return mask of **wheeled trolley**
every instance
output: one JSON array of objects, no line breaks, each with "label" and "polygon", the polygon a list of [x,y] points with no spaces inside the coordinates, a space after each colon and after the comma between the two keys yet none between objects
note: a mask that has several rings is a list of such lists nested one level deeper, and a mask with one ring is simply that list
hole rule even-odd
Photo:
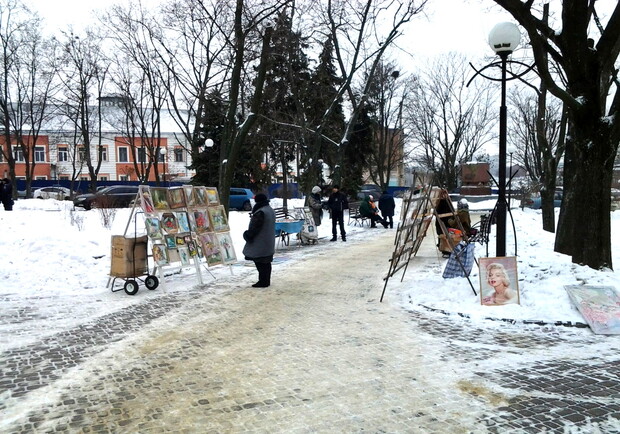
[{"label": "wheeled trolley", "polygon": [[[149,274],[148,265],[148,256],[147,252],[148,238],[146,235],[138,237],[128,237],[120,235],[112,236],[111,251],[112,262],[110,276],[108,283],[112,292],[123,290],[129,295],[134,295],[138,292],[139,286],[138,281],[144,283],[147,289],[152,290],[156,289],[159,285],[159,277]],[[122,278],[125,282],[122,288],[115,289],[114,285],[117,278]],[[147,276],[143,278],[140,276]]]}]

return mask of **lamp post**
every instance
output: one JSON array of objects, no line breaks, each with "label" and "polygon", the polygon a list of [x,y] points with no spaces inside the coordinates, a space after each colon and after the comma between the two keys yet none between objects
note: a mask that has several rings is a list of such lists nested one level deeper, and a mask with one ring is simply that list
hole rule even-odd
[{"label": "lamp post", "polygon": [[506,149],[507,127],[506,90],[506,72],[507,58],[514,50],[518,45],[520,41],[520,32],[518,28],[515,24],[508,22],[504,22],[496,25],[491,31],[489,35],[489,45],[501,59],[501,99],[499,125],[499,164],[498,183],[497,224],[496,249],[496,256],[503,257],[506,253]]},{"label": "lamp post", "polygon": [[162,177],[165,183],[166,177],[166,160],[167,160],[166,156],[167,150],[164,148],[160,148],[159,150],[160,154],[162,157],[164,165],[163,164],[164,171],[162,175]]}]

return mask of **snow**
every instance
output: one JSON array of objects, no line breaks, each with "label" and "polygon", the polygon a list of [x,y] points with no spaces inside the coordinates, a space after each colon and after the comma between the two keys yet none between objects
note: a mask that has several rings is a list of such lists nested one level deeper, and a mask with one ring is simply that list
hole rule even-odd
[{"label": "snow", "polygon": [[[166,276],[165,285],[155,291],[148,291],[142,285],[137,295],[131,297],[122,292],[112,292],[107,286],[110,268],[110,244],[112,235],[122,235],[127,227],[129,235],[143,230],[142,218],[130,221],[131,209],[117,209],[110,228],[104,227],[101,211],[76,209],[67,201],[27,199],[16,201],[13,212],[0,211],[1,239],[0,297],[5,308],[24,313],[28,309],[35,309],[40,317],[47,318],[46,332],[50,333],[82,322],[86,319],[116,311],[141,300],[185,290],[189,286],[198,285],[194,267],[190,267]],[[418,256],[413,258],[401,283],[402,271],[397,272],[388,282],[386,296],[390,302],[408,309],[432,309],[469,316],[472,321],[485,321],[489,318],[542,321],[548,323],[561,322],[585,322],[568,297],[563,285],[605,285],[620,288],[620,275],[612,270],[599,271],[571,263],[570,257],[553,252],[554,235],[543,231],[540,210],[512,209],[518,236],[517,265],[521,305],[481,306],[466,278],[442,279],[445,263],[434,247],[436,236],[431,225]],[[214,278],[220,282],[243,278],[256,273],[253,266],[245,266],[241,253],[244,243],[242,235],[249,221],[249,212],[230,211],[231,235],[240,264],[214,267],[203,273],[204,285],[209,286]],[[342,257],[347,257],[346,248],[354,243],[372,242],[372,237],[362,236],[362,232],[383,233],[384,229],[361,228],[347,225],[349,242],[330,243],[333,248],[342,249]],[[15,334],[24,333],[22,341],[29,338],[24,325],[17,322],[2,325],[0,347],[18,345],[20,341]],[[304,248],[298,249],[289,248],[281,251],[292,260],[300,259],[309,260],[321,253],[321,249]],[[319,228],[320,243],[327,243],[331,235],[331,223],[325,212],[323,223]],[[495,203],[491,200],[470,204],[471,214],[488,211]],[[620,210],[612,213],[612,239],[616,239],[620,228]],[[477,292],[480,286],[478,270],[475,264],[470,278]],[[620,247],[612,244],[614,265],[620,264]],[[510,223],[507,238],[507,255],[512,255],[513,245]],[[303,199],[288,200],[288,207],[303,206]],[[387,274],[392,253],[391,249],[386,251],[385,273]],[[476,244],[476,256],[485,256],[485,248]],[[283,206],[280,198],[271,200],[272,207]],[[488,248],[492,257],[495,245],[493,237]],[[397,198],[396,224],[401,204]],[[222,291],[218,283],[213,291]],[[377,288],[378,301],[382,288]]]}]

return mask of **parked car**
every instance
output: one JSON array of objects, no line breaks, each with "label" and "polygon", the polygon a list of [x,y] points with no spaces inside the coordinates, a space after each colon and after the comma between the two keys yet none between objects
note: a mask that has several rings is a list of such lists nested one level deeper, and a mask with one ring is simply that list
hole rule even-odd
[{"label": "parked car", "polygon": [[39,188],[34,190],[32,197],[38,199],[46,199],[67,200],[71,200],[71,190],[67,188],[60,186],[51,186]]},{"label": "parked car", "polygon": [[91,193],[79,195],[73,199],[74,206],[81,207],[88,210],[94,207],[102,207],[117,208],[128,207],[135,198],[139,190],[139,186],[129,186],[120,185],[116,186],[110,186],[103,189],[94,194]]},{"label": "parked car", "polygon": [[253,205],[252,201],[254,197],[254,194],[251,190],[243,188],[231,188],[229,198],[229,209],[235,209],[249,211],[252,209]]},{"label": "parked car", "polygon": [[381,196],[382,192],[381,188],[377,185],[373,184],[365,184],[361,186],[360,190],[357,195],[358,200],[363,200],[367,196],[372,195],[375,201],[378,201],[379,197]]},{"label": "parked car", "polygon": [[[522,206],[534,209],[541,209],[542,202],[541,201],[541,196],[538,194],[537,196],[524,199]],[[555,192],[554,199],[554,207],[557,208],[561,206],[563,195],[563,191],[559,190]]]}]

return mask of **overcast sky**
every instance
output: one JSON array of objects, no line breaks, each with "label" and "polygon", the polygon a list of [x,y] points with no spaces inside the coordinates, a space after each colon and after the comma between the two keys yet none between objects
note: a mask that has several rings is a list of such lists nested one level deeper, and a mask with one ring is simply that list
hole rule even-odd
[{"label": "overcast sky", "polygon": [[[426,10],[426,16],[418,16],[410,24],[406,34],[399,42],[403,49],[416,56],[427,57],[443,52],[456,51],[479,56],[492,53],[487,44],[487,36],[492,27],[498,22],[511,20],[509,15],[498,8],[488,9],[494,3],[489,0],[431,0]],[[79,0],[24,0],[45,19],[48,30],[63,29],[72,25],[77,32],[86,24],[95,21],[93,10],[104,9],[122,0],[93,0],[89,1]],[[146,7],[159,5],[163,0],[141,0]]]}]

